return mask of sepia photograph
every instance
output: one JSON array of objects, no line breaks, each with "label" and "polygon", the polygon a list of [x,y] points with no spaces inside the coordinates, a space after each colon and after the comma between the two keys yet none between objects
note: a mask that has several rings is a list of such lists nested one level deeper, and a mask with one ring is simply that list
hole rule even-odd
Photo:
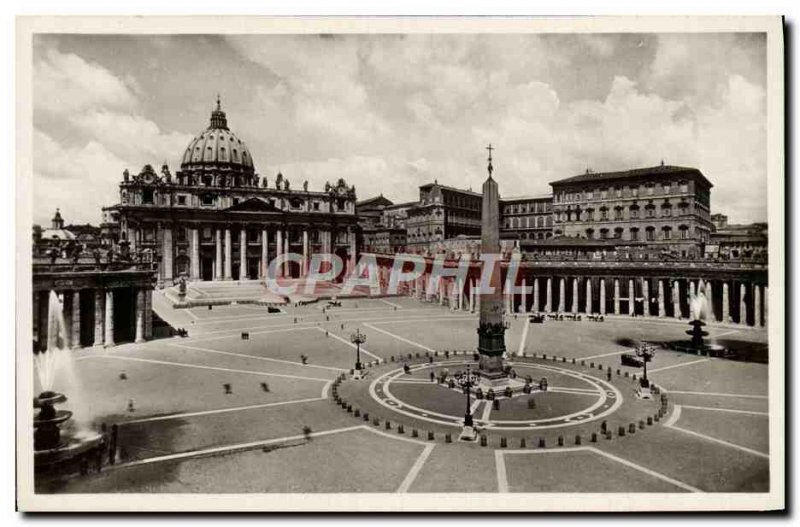
[{"label": "sepia photograph", "polygon": [[384,18],[22,17],[17,20],[17,491],[20,510],[433,511],[528,511],[779,510],[785,506],[784,147],[783,21],[780,17]]}]

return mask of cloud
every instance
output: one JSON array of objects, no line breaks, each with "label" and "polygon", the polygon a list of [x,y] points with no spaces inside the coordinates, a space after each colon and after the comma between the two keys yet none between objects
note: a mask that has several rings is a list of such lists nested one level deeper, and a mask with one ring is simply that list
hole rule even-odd
[{"label": "cloud", "polygon": [[100,106],[107,108],[130,109],[136,106],[136,97],[131,83],[118,78],[100,65],[88,62],[76,55],[70,53],[64,54],[52,48],[47,48],[34,61],[33,85],[35,105],[35,109],[61,116],[75,115],[86,110]]},{"label": "cloud", "polygon": [[92,141],[81,147],[70,148],[64,147],[41,130],[34,130],[33,146],[34,162],[33,186],[34,192],[34,221],[47,225],[54,210],[60,207],[67,223],[79,223],[90,222],[98,225],[101,215],[101,207],[113,204],[118,201],[118,184],[122,176],[121,172],[126,163],[98,142]]}]

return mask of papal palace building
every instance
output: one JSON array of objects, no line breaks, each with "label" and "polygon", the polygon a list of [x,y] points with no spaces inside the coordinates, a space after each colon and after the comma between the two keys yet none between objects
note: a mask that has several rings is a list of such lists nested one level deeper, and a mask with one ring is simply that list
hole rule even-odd
[{"label": "papal palace building", "polygon": [[147,250],[158,255],[159,281],[170,286],[181,274],[192,280],[237,280],[258,279],[265,276],[266,265],[280,254],[292,252],[303,255],[303,263],[287,265],[286,273],[296,277],[306,274],[311,255],[318,252],[335,253],[350,263],[356,255],[357,226],[355,189],[341,179],[319,191],[309,190],[307,182],[296,188],[279,172],[271,182],[256,172],[254,160],[245,143],[229,129],[226,116],[218,100],[207,128],[190,142],[183,153],[180,169],[173,175],[166,165],[157,174],[149,164],[138,174],[132,175],[125,171],[120,187],[120,203],[102,210],[107,221],[104,227],[119,243],[127,244],[132,252]]}]

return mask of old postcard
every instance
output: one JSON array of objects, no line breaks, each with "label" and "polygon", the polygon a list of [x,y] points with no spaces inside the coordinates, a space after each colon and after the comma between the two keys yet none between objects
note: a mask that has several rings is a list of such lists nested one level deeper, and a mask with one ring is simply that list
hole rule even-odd
[{"label": "old postcard", "polygon": [[783,26],[780,17],[401,18],[36,17],[17,20],[17,247],[18,503],[22,510],[423,511],[556,511],[775,510],[785,507]]}]

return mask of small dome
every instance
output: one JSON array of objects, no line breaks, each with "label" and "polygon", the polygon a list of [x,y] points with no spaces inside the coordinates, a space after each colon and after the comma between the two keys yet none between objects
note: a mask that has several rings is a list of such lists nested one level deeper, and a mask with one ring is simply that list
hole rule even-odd
[{"label": "small dome", "polygon": [[221,110],[219,97],[216,109],[212,112],[209,127],[190,142],[184,153],[181,164],[181,170],[190,170],[198,168],[219,168],[224,167],[250,174],[254,173],[254,164],[249,151],[244,142],[228,129],[225,111]]}]

